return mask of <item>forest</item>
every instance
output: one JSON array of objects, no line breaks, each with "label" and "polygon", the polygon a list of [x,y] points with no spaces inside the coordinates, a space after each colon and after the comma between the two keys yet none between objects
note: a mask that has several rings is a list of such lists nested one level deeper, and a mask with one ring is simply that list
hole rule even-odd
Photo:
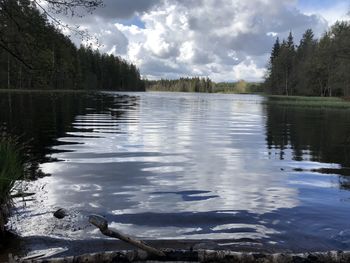
[{"label": "forest", "polygon": [[19,1],[7,0],[0,0],[0,89],[68,89],[120,90],[131,91],[144,90],[144,83],[141,79],[139,71],[136,66],[116,56],[108,54],[102,54],[88,46],[77,48],[67,36],[63,35],[57,27],[51,23],[45,12],[39,12],[36,1],[24,0]]},{"label": "forest", "polygon": [[244,80],[238,80],[240,81],[232,82],[223,82],[215,83],[213,90],[213,92],[224,93],[231,93],[244,94],[261,93],[263,92],[263,88],[260,82],[248,82]]},{"label": "forest", "polygon": [[350,97],[350,22],[336,22],[320,39],[315,39],[313,31],[310,29],[306,30],[301,39],[299,45],[294,44],[293,36],[291,32],[286,40],[280,41],[278,38],[273,46],[264,85],[265,90],[270,94],[277,95],[297,95],[329,97],[335,96]]},{"label": "forest", "polygon": [[211,79],[207,78],[193,77],[186,77],[188,78],[183,78],[171,80],[164,79],[152,81],[146,81],[146,90],[155,91],[183,92],[192,92],[215,93],[236,93],[240,94],[251,93],[258,93],[263,91],[260,83],[247,82],[243,80],[241,80],[234,82],[222,82],[214,83]]},{"label": "forest", "polygon": [[213,82],[208,78],[204,78],[194,77],[192,78],[183,78],[171,80],[167,79],[164,79],[152,81],[146,81],[146,89],[148,90],[157,91],[161,91],[184,92],[208,92],[208,93],[212,92],[213,86]]}]

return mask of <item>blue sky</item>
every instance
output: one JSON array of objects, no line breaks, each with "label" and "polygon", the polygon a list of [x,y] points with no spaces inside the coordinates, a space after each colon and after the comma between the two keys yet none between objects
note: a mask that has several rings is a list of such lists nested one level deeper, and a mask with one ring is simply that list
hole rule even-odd
[{"label": "blue sky", "polygon": [[129,26],[134,25],[140,28],[145,29],[145,25],[143,21],[141,19],[139,15],[134,15],[133,17],[126,19],[118,19],[117,18],[116,23],[120,23],[124,25]]},{"label": "blue sky", "polygon": [[332,0],[334,1],[326,0],[299,0],[297,5],[299,9],[307,13],[308,14],[312,14],[312,13],[320,15],[326,19],[330,24],[332,24],[338,20],[344,20],[348,19],[347,14],[350,10],[350,1],[346,0]]},{"label": "blue sky", "polygon": [[302,9],[309,9],[307,10],[314,9],[318,9],[329,8],[334,6],[340,3],[345,3],[349,4],[349,1],[343,0],[299,0],[298,2],[298,6]]}]

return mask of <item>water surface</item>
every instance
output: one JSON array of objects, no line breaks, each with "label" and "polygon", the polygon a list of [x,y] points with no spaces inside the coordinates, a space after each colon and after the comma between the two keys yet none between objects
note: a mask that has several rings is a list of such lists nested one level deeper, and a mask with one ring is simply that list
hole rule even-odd
[{"label": "water surface", "polygon": [[[100,214],[106,217],[110,225],[126,233],[146,239],[213,240],[223,248],[232,244],[259,249],[303,251],[310,250],[350,249],[350,180],[350,113],[346,110],[300,108],[264,104],[264,97],[249,95],[236,95],[173,93],[104,93],[80,94],[0,93],[0,123],[10,131],[31,139],[31,151],[43,172],[51,175],[27,184],[28,191],[33,191],[37,194],[29,200],[17,202],[16,214],[9,225],[24,237],[69,240],[81,240],[104,239],[98,231],[87,224],[86,216],[90,214]],[[62,220],[55,219],[51,212],[63,206],[70,211],[70,216]]]}]

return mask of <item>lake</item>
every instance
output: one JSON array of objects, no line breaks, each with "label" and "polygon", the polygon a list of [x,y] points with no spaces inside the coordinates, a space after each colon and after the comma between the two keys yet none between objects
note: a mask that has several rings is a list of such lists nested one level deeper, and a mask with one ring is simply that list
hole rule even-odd
[{"label": "lake", "polygon": [[[256,95],[172,93],[57,93],[0,93],[0,123],[3,129],[22,136],[23,141],[27,139],[35,168],[48,175],[21,186],[27,191],[36,193],[33,197],[17,200],[15,211],[8,226],[20,234],[24,241],[20,244],[28,250],[59,249],[67,254],[76,243],[91,242],[87,252],[103,248],[109,241],[87,222],[87,215],[98,214],[105,216],[111,226],[125,233],[149,240],[191,240],[196,243],[206,240],[208,246],[223,249],[227,248],[276,251],[319,251],[350,248],[350,111],[344,110],[283,106],[264,103],[266,98]],[[69,216],[61,220],[54,218],[52,212],[62,207],[69,211]]]}]

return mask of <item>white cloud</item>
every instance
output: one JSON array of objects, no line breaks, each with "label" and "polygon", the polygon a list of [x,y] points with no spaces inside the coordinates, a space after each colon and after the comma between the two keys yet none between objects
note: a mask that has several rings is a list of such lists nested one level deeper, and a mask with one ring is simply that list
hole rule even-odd
[{"label": "white cloud", "polygon": [[318,15],[327,21],[329,25],[333,25],[336,21],[341,20],[346,20],[350,18],[349,16],[350,8],[350,4],[348,1],[336,0],[335,0],[331,6],[326,6],[318,5],[317,7],[313,6],[306,6],[303,11],[306,15],[314,14]]},{"label": "white cloud", "polygon": [[249,58],[234,67],[233,70],[234,77],[236,80],[243,79],[247,79],[252,78],[253,75],[256,79],[257,80],[262,79],[264,75],[264,70],[263,68],[259,68],[256,64],[252,59]]},{"label": "white cloud", "polygon": [[[137,65],[144,76],[151,78],[176,78],[182,76],[208,76],[217,81],[232,81],[240,79],[255,80],[261,80],[263,76],[268,57],[276,36],[284,38],[291,29],[295,36],[296,43],[306,29],[313,28],[316,36],[320,35],[328,28],[328,23],[319,13],[297,9],[297,1],[291,0],[253,0],[249,1],[231,0],[176,0],[154,1],[131,1],[121,0],[115,1],[107,0],[105,8],[100,10],[87,19],[84,26],[97,35],[104,46],[103,51],[109,51],[128,59]],[[337,11],[332,12],[332,17],[336,16]],[[128,17],[128,21],[119,18]],[[133,23],[133,19],[139,21]]]}]

